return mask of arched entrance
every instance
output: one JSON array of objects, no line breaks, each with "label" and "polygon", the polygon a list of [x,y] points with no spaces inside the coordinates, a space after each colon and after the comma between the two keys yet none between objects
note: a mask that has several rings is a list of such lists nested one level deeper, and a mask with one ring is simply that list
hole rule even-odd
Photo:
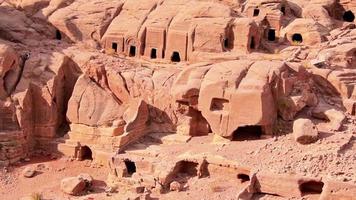
[{"label": "arched entrance", "polygon": [[346,11],[343,16],[343,20],[347,22],[353,22],[355,20],[355,16],[353,12],[351,11]]},{"label": "arched entrance", "polygon": [[80,159],[83,160],[93,160],[92,153],[91,149],[87,146],[82,146],[80,150],[80,156],[81,154]]},{"label": "arched entrance", "polygon": [[171,61],[174,62],[180,62],[181,60],[179,52],[175,51],[174,51],[171,57]]},{"label": "arched entrance", "polygon": [[300,33],[296,33],[292,35],[292,41],[295,43],[302,43],[303,42],[303,38],[301,34]]}]

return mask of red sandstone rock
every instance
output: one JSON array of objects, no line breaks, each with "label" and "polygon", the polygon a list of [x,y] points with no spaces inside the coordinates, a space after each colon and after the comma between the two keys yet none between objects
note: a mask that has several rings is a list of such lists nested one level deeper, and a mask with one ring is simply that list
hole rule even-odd
[{"label": "red sandstone rock", "polygon": [[80,178],[76,177],[67,177],[69,178],[62,179],[61,182],[60,186],[62,191],[68,194],[73,195],[78,195],[82,192],[83,192],[86,186],[86,184],[84,180]]},{"label": "red sandstone rock", "polygon": [[308,119],[299,119],[295,121],[294,120],[293,128],[293,132],[295,140],[299,143],[304,144],[309,144],[315,142],[318,138],[318,131],[316,127],[313,123],[313,122]]},{"label": "red sandstone rock", "polygon": [[[254,198],[263,192],[267,199],[272,193],[288,198],[309,197],[310,191],[322,199],[352,198],[354,194],[354,125],[356,110],[356,55],[355,51],[356,31],[355,20],[356,4],[349,0],[288,1],[284,0],[210,1],[178,0],[128,0],[124,1],[82,0],[0,0],[0,165],[10,165],[30,156],[33,151],[48,152],[56,151],[79,160],[93,160],[93,166],[109,164],[116,183],[123,183],[119,195],[133,188],[148,191],[158,191],[158,198],[179,199],[227,199],[238,195],[242,198]],[[83,181],[74,176],[61,184],[67,193],[76,194],[83,190]],[[184,183],[184,189],[177,197],[174,193],[160,194],[166,190],[181,190]],[[295,145],[293,138],[299,143],[308,144],[318,140],[318,129],[322,139],[313,145]],[[346,184],[325,180],[327,173],[333,179],[342,179]],[[267,170],[250,177],[250,170]],[[84,182],[92,182],[92,176],[81,175],[87,177]],[[7,181],[0,172],[0,184]],[[289,176],[288,172],[298,175]]]}]

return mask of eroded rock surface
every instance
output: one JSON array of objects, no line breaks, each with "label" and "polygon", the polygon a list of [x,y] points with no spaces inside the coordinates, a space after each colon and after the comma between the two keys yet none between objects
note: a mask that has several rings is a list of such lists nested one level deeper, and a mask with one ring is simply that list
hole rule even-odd
[{"label": "eroded rock surface", "polygon": [[[19,165],[24,159],[37,154],[51,158],[56,153],[93,166],[103,166],[110,170],[109,179],[122,197],[170,199],[204,199],[259,198],[260,194],[278,195],[282,198],[352,198],[355,194],[355,174],[356,54],[356,3],[348,0],[289,1],[251,0],[242,1],[222,0],[205,1],[201,0],[51,0],[0,0],[0,166]],[[89,186],[98,187],[95,177],[83,175],[62,180],[61,189],[68,195],[79,195]],[[110,191],[105,198],[116,198]],[[31,170],[25,170],[29,177],[33,175]]]}]

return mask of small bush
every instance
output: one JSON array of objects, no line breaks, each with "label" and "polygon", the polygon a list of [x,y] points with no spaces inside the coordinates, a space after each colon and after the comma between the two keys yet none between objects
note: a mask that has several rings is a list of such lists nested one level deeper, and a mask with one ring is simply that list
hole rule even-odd
[{"label": "small bush", "polygon": [[41,194],[39,193],[33,193],[31,196],[32,200],[41,200],[42,198]]}]

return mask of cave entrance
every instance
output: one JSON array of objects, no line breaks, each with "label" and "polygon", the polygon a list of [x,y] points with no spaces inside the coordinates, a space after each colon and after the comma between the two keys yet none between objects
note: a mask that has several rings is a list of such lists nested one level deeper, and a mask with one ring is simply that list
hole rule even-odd
[{"label": "cave entrance", "polygon": [[175,51],[174,51],[171,57],[171,61],[174,62],[180,62],[181,60],[179,52]]},{"label": "cave entrance", "polygon": [[126,172],[126,177],[131,177],[136,171],[136,166],[134,162],[130,160],[125,160],[124,162],[125,164],[126,170],[127,174]]},{"label": "cave entrance", "polygon": [[81,149],[81,160],[93,160],[92,156],[92,152],[90,148],[87,146],[82,146]]},{"label": "cave entrance", "polygon": [[281,9],[282,14],[285,15],[286,15],[286,7],[284,6],[282,6]]},{"label": "cave entrance", "polygon": [[176,166],[178,167],[178,169],[177,173],[183,174],[187,176],[192,177],[198,176],[198,163],[193,162],[189,161],[179,161]]},{"label": "cave entrance", "polygon": [[347,22],[353,22],[355,20],[355,16],[353,12],[351,11],[346,11],[343,16],[343,20]]},{"label": "cave entrance", "polygon": [[256,140],[260,139],[263,133],[263,131],[261,126],[243,126],[245,127],[240,127],[234,131],[232,140],[235,141]]},{"label": "cave entrance", "polygon": [[58,30],[56,30],[56,39],[58,40],[62,40],[62,36],[60,31]]},{"label": "cave entrance", "polygon": [[250,181],[250,179],[249,175],[240,173],[240,174],[237,175],[237,177],[241,182],[242,183]]},{"label": "cave entrance", "polygon": [[132,44],[129,49],[129,57],[135,57],[136,55],[136,46],[132,46]]},{"label": "cave entrance", "polygon": [[213,98],[211,102],[210,109],[210,111],[223,111],[228,109],[229,104],[229,100],[220,98]]},{"label": "cave entrance", "polygon": [[301,34],[300,33],[296,33],[292,35],[292,41],[296,43],[302,43],[303,42],[303,38]]},{"label": "cave entrance", "polygon": [[112,49],[116,52],[117,52],[118,46],[118,44],[116,43],[112,43]]},{"label": "cave entrance", "polygon": [[271,41],[275,41],[276,39],[276,33],[275,29],[269,29],[268,32],[268,40]]},{"label": "cave entrance", "polygon": [[151,50],[151,54],[150,55],[151,59],[156,59],[157,57],[157,49],[153,48]]},{"label": "cave entrance", "polygon": [[225,38],[223,41],[224,50],[230,49],[229,48],[229,42],[228,38]]},{"label": "cave entrance", "polygon": [[323,182],[319,181],[310,181],[302,183],[299,187],[300,193],[301,191],[302,196],[313,194],[321,194],[323,190],[324,184]]},{"label": "cave entrance", "polygon": [[252,35],[250,43],[250,49],[255,49],[255,44],[256,46],[255,41],[255,39]]},{"label": "cave entrance", "polygon": [[254,17],[258,16],[260,14],[260,10],[256,8],[255,10],[254,8],[253,15]]}]

